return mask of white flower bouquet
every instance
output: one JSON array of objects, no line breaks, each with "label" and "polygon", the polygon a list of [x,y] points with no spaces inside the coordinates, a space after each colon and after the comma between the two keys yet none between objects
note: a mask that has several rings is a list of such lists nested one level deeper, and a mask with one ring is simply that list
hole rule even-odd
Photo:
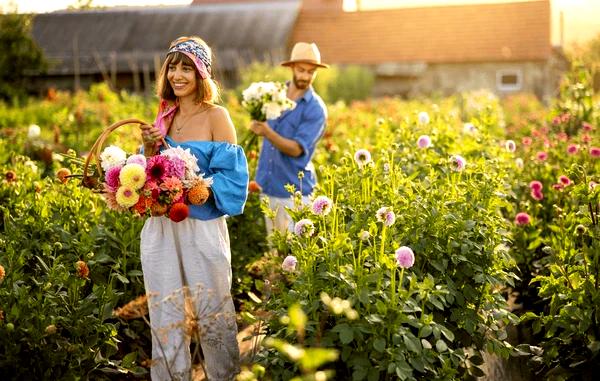
[{"label": "white flower bouquet", "polygon": [[243,100],[242,105],[249,113],[252,119],[258,121],[265,121],[268,119],[276,119],[285,111],[295,108],[295,102],[287,98],[287,90],[285,84],[278,82],[253,82],[242,94]]},{"label": "white flower bouquet", "polygon": [[[284,83],[276,82],[253,82],[242,94],[242,105],[246,111],[250,114],[251,119],[263,122],[269,119],[277,119],[284,111],[293,109],[296,106],[295,102],[287,98],[287,89]],[[250,129],[241,140],[241,144],[246,152],[253,151],[257,142],[257,136]]]}]

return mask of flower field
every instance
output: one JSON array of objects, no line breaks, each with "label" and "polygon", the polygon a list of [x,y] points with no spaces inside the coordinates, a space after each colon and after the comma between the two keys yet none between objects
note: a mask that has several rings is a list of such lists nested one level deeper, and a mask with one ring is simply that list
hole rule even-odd
[{"label": "flower field", "polygon": [[[313,159],[320,179],[311,203],[290,211],[296,224],[293,234],[275,234],[269,242],[264,235],[263,213],[268,213],[252,186],[244,215],[229,219],[234,277],[233,292],[239,316],[238,324],[266,337],[260,346],[256,336],[239,380],[438,380],[475,379],[489,373],[489,358],[498,357],[508,366],[523,364],[522,379],[590,380],[600,361],[600,106],[591,89],[588,72],[575,70],[566,77],[558,97],[546,107],[530,96],[514,96],[501,100],[485,92],[464,93],[450,98],[413,100],[385,99],[328,105],[328,126]],[[150,331],[144,320],[118,318],[112,312],[144,293],[139,253],[141,218],[109,209],[101,196],[81,186],[79,178],[65,175],[81,173],[81,159],[104,127],[118,120],[133,117],[151,122],[155,109],[154,102],[123,93],[113,93],[100,84],[86,93],[71,95],[63,93],[19,107],[0,105],[0,373],[7,379],[149,379]],[[249,120],[236,93],[224,100],[241,137]],[[111,134],[111,141],[132,154],[141,142],[137,131],[123,129]],[[251,172],[257,163],[256,151],[247,151]]]}]

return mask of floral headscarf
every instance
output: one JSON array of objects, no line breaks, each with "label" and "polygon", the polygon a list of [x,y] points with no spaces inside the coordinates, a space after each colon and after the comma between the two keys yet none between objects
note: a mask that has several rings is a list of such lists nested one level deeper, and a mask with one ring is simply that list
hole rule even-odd
[{"label": "floral headscarf", "polygon": [[[167,55],[177,52],[183,53],[192,60],[201,78],[206,79],[211,77],[211,66],[212,64],[210,55],[205,46],[192,39],[188,39],[174,45],[168,52]],[[167,123],[170,123],[174,116],[179,106],[178,101],[171,105],[166,100],[162,99],[159,105],[158,113],[154,125],[160,130],[162,135],[166,137],[167,131]]]}]

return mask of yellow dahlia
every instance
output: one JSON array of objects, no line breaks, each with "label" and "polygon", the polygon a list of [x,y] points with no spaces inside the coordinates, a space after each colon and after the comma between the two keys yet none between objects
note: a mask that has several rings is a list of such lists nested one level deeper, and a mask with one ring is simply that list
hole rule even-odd
[{"label": "yellow dahlia", "polygon": [[134,205],[138,202],[139,198],[139,194],[130,186],[125,185],[118,188],[116,195],[116,199],[118,204],[123,207],[128,208]]},{"label": "yellow dahlia", "polygon": [[124,166],[121,170],[119,175],[119,179],[122,186],[129,186],[136,190],[141,188],[144,186],[146,179],[146,175],[144,167],[139,164],[135,163],[131,163]]}]

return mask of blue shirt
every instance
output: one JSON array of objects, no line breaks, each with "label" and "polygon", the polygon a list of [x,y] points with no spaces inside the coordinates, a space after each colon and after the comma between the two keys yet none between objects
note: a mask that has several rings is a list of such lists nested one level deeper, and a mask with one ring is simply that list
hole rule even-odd
[{"label": "blue shirt", "polygon": [[[294,140],[302,147],[303,153],[297,157],[289,156],[278,150],[268,139],[264,139],[259,159],[256,175],[256,180],[265,194],[276,197],[287,197],[291,194],[285,190],[285,184],[293,184],[296,190],[301,191],[303,195],[311,194],[316,183],[316,174],[311,161],[317,143],[323,134],[327,116],[327,112],[324,102],[310,87],[302,97],[296,100],[296,106],[293,110],[285,111],[279,118],[268,121],[269,126],[282,137]],[[300,171],[304,172],[304,176],[301,181],[297,178]]]},{"label": "blue shirt", "polygon": [[225,215],[231,216],[241,214],[243,211],[247,196],[248,178],[248,172],[246,159],[242,147],[225,142],[203,141],[195,141],[177,142],[167,135],[164,140],[172,147],[180,146],[184,149],[189,148],[191,152],[197,159],[197,163],[204,176],[213,180],[211,187],[213,195],[207,202],[201,205],[189,205],[189,217],[204,220],[210,220]]}]

